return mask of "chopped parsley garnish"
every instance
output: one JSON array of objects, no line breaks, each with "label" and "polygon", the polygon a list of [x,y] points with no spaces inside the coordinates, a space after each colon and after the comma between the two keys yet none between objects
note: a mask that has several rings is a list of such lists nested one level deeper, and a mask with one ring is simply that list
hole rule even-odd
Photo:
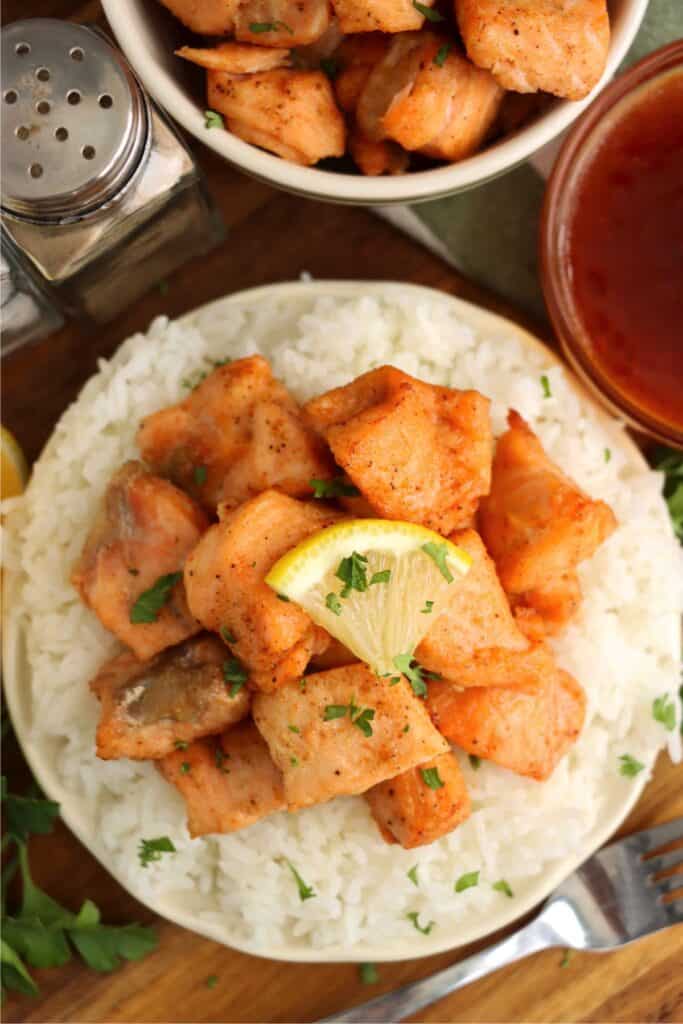
[{"label": "chopped parsley garnish", "polygon": [[624,754],[619,757],[619,771],[622,776],[629,777],[634,777],[640,773],[646,766],[629,754]]},{"label": "chopped parsley garnish", "polygon": [[443,67],[450,52],[452,48],[452,44],[448,43],[440,47],[433,61],[434,64],[439,67]]},{"label": "chopped parsley garnish", "polygon": [[481,762],[481,758],[479,756],[472,754],[468,755],[469,762],[471,766],[474,770],[478,770],[480,766]]},{"label": "chopped parsley garnish", "polygon": [[129,574],[133,576],[137,576],[139,575],[139,571],[137,568],[129,567],[128,570]]},{"label": "chopped parsley garnish", "polygon": [[436,679],[440,678],[437,673],[429,672],[420,666],[410,653],[395,656],[393,660],[395,666],[408,680],[416,696],[421,697],[426,697],[428,690],[424,679]]},{"label": "chopped parsley garnish", "polygon": [[299,685],[300,687],[300,691],[302,692],[306,692],[307,684],[306,679],[302,678]]},{"label": "chopped parsley garnish", "polygon": [[370,580],[370,585],[382,584],[386,583],[387,585],[391,579],[391,570],[385,570],[374,573]]},{"label": "chopped parsley garnish", "polygon": [[669,731],[673,731],[675,727],[676,713],[674,702],[666,694],[655,699],[652,706],[652,714],[654,719],[660,723]]},{"label": "chopped parsley garnish", "polygon": [[220,634],[222,638],[226,644],[234,644],[238,641],[235,635],[227,626],[220,626]]},{"label": "chopped parsley garnish", "polygon": [[413,0],[413,7],[424,17],[429,21],[435,23],[444,21],[445,19],[439,12],[421,3],[417,0]]},{"label": "chopped parsley garnish", "polygon": [[374,718],[375,714],[375,710],[371,708],[360,709],[352,702],[348,705],[327,705],[324,710],[323,717],[324,722],[344,718],[348,714],[353,724],[367,737],[373,736],[373,732],[371,722]]},{"label": "chopped parsley garnish", "polygon": [[139,846],[138,853],[139,859],[142,867],[147,867],[149,863],[153,862],[160,861],[163,853],[175,853],[176,849],[173,843],[169,837],[164,836],[153,839],[141,839]]},{"label": "chopped parsley garnish", "polygon": [[467,873],[460,876],[454,886],[454,890],[457,894],[470,888],[478,886],[479,880],[479,875],[479,870]]},{"label": "chopped parsley garnish", "polygon": [[430,789],[435,790],[442,788],[445,785],[439,775],[437,768],[431,768],[427,769],[421,769],[420,772],[423,780]]},{"label": "chopped parsley garnish", "polygon": [[566,949],[562,959],[559,965],[561,969],[562,968],[567,968],[569,965],[574,951],[570,949]]},{"label": "chopped parsley garnish", "polygon": [[180,774],[187,774],[191,772],[191,767],[190,763],[185,761],[181,763],[180,768]]},{"label": "chopped parsley garnish", "polygon": [[174,743],[174,747],[176,750],[183,751],[187,749],[189,745],[188,741],[176,740]]},{"label": "chopped parsley garnish", "polygon": [[368,985],[377,983],[379,979],[379,975],[375,964],[371,963],[363,963],[359,965],[359,975],[361,983]]},{"label": "chopped parsley garnish", "polygon": [[207,976],[205,982],[205,986],[209,989],[214,989],[218,982],[218,976],[214,974]]},{"label": "chopped parsley garnish", "polygon": [[203,465],[195,467],[193,474],[194,482],[196,486],[200,487],[204,485],[206,481],[207,477],[207,467]]},{"label": "chopped parsley garnish", "polygon": [[224,120],[220,113],[213,110],[205,110],[204,114],[205,118],[205,126],[207,129],[218,128],[224,128]]},{"label": "chopped parsley garnish", "polygon": [[506,880],[502,879],[492,884],[492,887],[495,891],[500,892],[505,895],[509,898],[514,898],[514,894],[509,884]]},{"label": "chopped parsley garnish", "polygon": [[401,676],[392,676],[390,677],[389,678],[389,686],[394,686],[399,684],[401,680]]},{"label": "chopped parsley garnish", "polygon": [[130,623],[135,624],[151,623],[156,621],[159,613],[169,599],[174,586],[182,579],[182,572],[176,572],[158,578],[152,587],[142,593],[131,608],[130,615]]},{"label": "chopped parsley garnish", "polygon": [[299,735],[300,733],[300,728],[293,724],[288,724],[288,730],[295,734]]},{"label": "chopped parsley garnish", "polygon": [[256,22],[250,23],[248,27],[250,32],[254,34],[258,34],[274,32],[282,29],[286,31],[290,34],[293,34],[293,29],[288,25],[281,21],[275,21],[273,22]]},{"label": "chopped parsley garnish", "polygon": [[230,774],[230,769],[224,766],[224,762],[230,759],[230,755],[225,754],[220,747],[216,747],[214,755],[215,765],[218,770],[222,771],[226,774]]},{"label": "chopped parsley garnish", "polygon": [[421,546],[421,550],[431,558],[435,563],[441,574],[449,584],[453,582],[454,578],[447,564],[448,547],[445,543],[441,544],[434,542],[429,542]]},{"label": "chopped parsley garnish", "polygon": [[332,613],[338,616],[342,614],[343,607],[339,598],[335,593],[331,592],[327,594],[325,601],[325,605]]},{"label": "chopped parsley garnish", "polygon": [[294,767],[298,766],[299,762],[298,760],[299,759],[294,756],[290,756],[290,764],[293,768]]},{"label": "chopped parsley garnish", "polygon": [[226,684],[230,686],[229,693],[230,697],[234,698],[243,687],[247,681],[248,677],[248,673],[237,658],[233,657],[225,661],[222,666],[223,679]]},{"label": "chopped parsley garnish", "polygon": [[406,914],[406,918],[411,921],[415,929],[425,935],[429,935],[435,925],[435,921],[431,921],[424,927],[419,924],[419,917],[418,912],[411,912]]},{"label": "chopped parsley garnish", "polygon": [[334,81],[340,72],[339,62],[333,58],[322,58],[320,61],[320,68],[327,76],[332,81]]},{"label": "chopped parsley garnish", "polygon": [[323,714],[324,721],[331,722],[338,718],[346,718],[348,711],[348,705],[328,705]]},{"label": "chopped parsley garnish", "polygon": [[425,607],[421,609],[421,614],[431,614],[433,610],[434,601],[428,599],[425,603]]},{"label": "chopped parsley garnish", "polygon": [[314,889],[306,884],[296,869],[288,859],[286,863],[290,870],[297,884],[300,899],[302,902],[316,896]]},{"label": "chopped parsley garnish", "polygon": [[360,491],[343,477],[339,477],[328,480],[324,479],[311,479],[309,483],[314,492],[313,499],[331,499],[339,497],[355,497],[360,495]]},{"label": "chopped parsley garnish", "polygon": [[542,387],[543,393],[543,398],[548,398],[552,396],[552,394],[549,379],[547,375],[543,374],[540,378],[540,382]]},{"label": "chopped parsley garnish", "polygon": [[407,876],[416,887],[420,886],[419,885],[418,876],[418,865],[415,865],[407,872]]},{"label": "chopped parsley garnish", "polygon": [[347,598],[353,589],[364,593],[368,587],[368,583],[366,571],[367,558],[355,551],[349,556],[342,559],[334,575],[343,582],[344,586],[340,594],[341,598]]},{"label": "chopped parsley garnish", "polygon": [[402,731],[404,734],[409,732],[410,730],[410,724],[406,724],[403,729]]},{"label": "chopped parsley garnish", "polygon": [[605,463],[609,463],[611,460],[612,453],[610,448],[606,447],[604,450],[604,459]]},{"label": "chopped parsley garnish", "polygon": [[281,593],[277,593],[276,595],[279,600],[285,603],[289,603],[290,599],[285,595]]},{"label": "chopped parsley garnish", "polygon": [[352,718],[352,724],[361,730],[366,737],[367,738],[373,736],[373,731],[370,723],[374,718],[375,714],[375,710],[371,708],[366,708],[361,710],[359,714],[354,718]]}]

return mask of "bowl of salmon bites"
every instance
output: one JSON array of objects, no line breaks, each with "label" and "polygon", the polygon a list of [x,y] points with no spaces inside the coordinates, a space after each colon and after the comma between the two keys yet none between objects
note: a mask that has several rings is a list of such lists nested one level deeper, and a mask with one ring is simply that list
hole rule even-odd
[{"label": "bowl of salmon bites", "polygon": [[365,204],[423,201],[463,191],[498,176],[522,162],[568,127],[615,72],[636,33],[648,0],[275,0],[102,0],[109,22],[129,61],[154,99],[188,131],[246,174],[289,191],[329,201]]}]

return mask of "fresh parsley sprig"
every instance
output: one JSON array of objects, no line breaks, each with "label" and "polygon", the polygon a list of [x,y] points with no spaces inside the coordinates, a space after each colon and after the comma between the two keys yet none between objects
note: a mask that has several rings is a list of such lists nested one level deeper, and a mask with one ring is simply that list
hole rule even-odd
[{"label": "fresh parsley sprig", "polygon": [[[0,949],[3,998],[6,990],[13,990],[25,995],[38,995],[39,989],[28,968],[58,967],[67,964],[75,950],[88,966],[96,971],[109,972],[119,967],[124,960],[139,960],[157,947],[157,938],[153,930],[137,924],[110,926],[102,924],[99,910],[91,900],[86,899],[76,915],[61,905],[35,884],[30,869],[27,842],[31,835],[51,833],[60,805],[46,799],[10,794],[4,776],[2,782],[2,801],[7,823],[3,849],[14,843],[17,852],[3,870],[2,885],[2,939]],[[11,914],[5,913],[5,898],[7,885],[18,869],[21,878],[22,896],[18,912]]]}]

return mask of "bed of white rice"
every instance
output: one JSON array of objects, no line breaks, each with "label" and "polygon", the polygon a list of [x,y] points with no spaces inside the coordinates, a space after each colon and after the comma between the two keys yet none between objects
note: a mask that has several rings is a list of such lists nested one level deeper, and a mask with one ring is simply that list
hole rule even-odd
[{"label": "bed of white rice", "polygon": [[[545,370],[543,354],[521,342],[515,332],[493,338],[467,327],[448,298],[421,290],[395,289],[353,298],[299,296],[215,307],[183,323],[157,318],[146,335],[133,336],[98,372],[61,420],[26,493],[10,510],[8,557],[21,572],[21,588],[11,612],[21,612],[31,673],[31,742],[51,752],[53,774],[80,809],[89,841],[124,882],[149,902],[188,907],[210,931],[255,952],[349,953],[369,942],[391,956],[441,935],[452,942],[498,910],[507,897],[490,886],[506,878],[519,902],[556,863],[579,849],[639,781],[620,776],[618,757],[627,752],[650,767],[667,740],[676,757],[679,731],[669,732],[651,716],[653,699],[668,692],[674,700],[678,685],[677,647],[681,604],[681,560],[660,495],[661,477],[637,465],[614,433],[570,387],[560,366]],[[580,680],[588,693],[588,717],[582,737],[548,782],[538,785],[484,762],[476,772],[461,758],[475,808],[470,820],[452,834],[427,847],[409,852],[382,842],[362,798],[347,798],[291,815],[281,813],[236,834],[191,841],[186,832],[182,801],[149,764],[97,761],[93,741],[98,709],[86,683],[118,645],[76,597],[67,580],[110,476],[124,460],[136,455],[134,437],[141,417],[184,396],[188,382],[214,360],[259,352],[267,357],[298,399],[305,399],[386,361],[430,382],[478,389],[492,398],[494,430],[501,433],[509,405],[530,419],[552,457],[592,495],[610,502],[622,525],[580,573],[586,598],[579,617],[555,644],[560,663]],[[136,855],[140,838],[170,835],[178,851],[143,870]],[[303,903],[284,860],[290,860],[317,895]],[[460,873],[480,870],[480,885],[457,895],[452,885]],[[414,910],[436,926],[425,941],[405,916]],[[552,396],[546,398],[539,378],[546,371]],[[418,864],[419,888],[405,873]]]}]

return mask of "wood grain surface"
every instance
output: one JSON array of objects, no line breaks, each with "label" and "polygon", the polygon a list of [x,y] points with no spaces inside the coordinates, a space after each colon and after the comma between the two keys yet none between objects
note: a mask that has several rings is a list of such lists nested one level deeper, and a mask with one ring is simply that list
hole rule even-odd
[{"label": "wood grain surface", "polygon": [[[93,332],[71,323],[41,343],[9,356],[3,363],[3,423],[13,431],[31,460],[38,455],[57,419],[95,367],[98,358],[110,354],[121,341],[162,312],[173,317],[214,298],[249,286],[295,278],[304,270],[318,278],[406,280],[441,288],[513,318],[550,340],[545,329],[535,325],[364,210],[317,203],[282,194],[239,175],[198,144],[198,156],[230,232],[224,244],[197,264],[180,269],[169,281],[168,292],[152,291],[106,328]],[[421,960],[379,966],[379,983],[363,986],[356,965],[295,965],[254,958],[217,945],[152,916],[121,889],[61,823],[53,835],[31,839],[31,860],[36,880],[56,898],[75,909],[86,895],[99,903],[105,921],[154,923],[160,938],[156,953],[111,975],[95,975],[76,960],[63,968],[35,972],[42,992],[36,999],[10,997],[3,1009],[6,1022],[228,1022],[313,1021],[456,962],[484,944]],[[539,954],[466,988],[419,1015],[422,1021],[478,1022],[597,1022],[683,1021],[683,929],[679,927],[612,954],[575,954],[563,969],[561,950]],[[662,756],[643,797],[620,832],[624,833],[683,815],[683,773]],[[3,22],[38,15],[103,21],[99,3],[70,0],[4,0]],[[21,790],[29,778],[15,741],[8,741],[2,755],[14,790]],[[218,976],[214,988],[205,983],[212,974]]]}]

